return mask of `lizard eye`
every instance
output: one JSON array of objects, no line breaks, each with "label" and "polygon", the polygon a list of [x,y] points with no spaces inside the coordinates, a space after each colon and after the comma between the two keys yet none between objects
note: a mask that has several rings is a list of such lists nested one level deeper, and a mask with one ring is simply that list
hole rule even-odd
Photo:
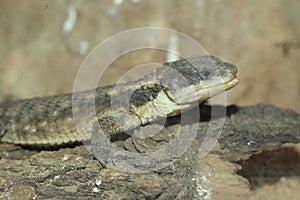
[{"label": "lizard eye", "polygon": [[212,75],[212,73],[211,72],[207,70],[202,70],[204,71],[199,72],[200,77],[205,80],[210,78]]}]

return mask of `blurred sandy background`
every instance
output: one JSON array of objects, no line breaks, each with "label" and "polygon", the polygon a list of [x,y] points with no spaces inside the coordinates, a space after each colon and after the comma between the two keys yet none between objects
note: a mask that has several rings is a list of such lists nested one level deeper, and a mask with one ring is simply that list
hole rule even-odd
[{"label": "blurred sandy background", "polygon": [[[228,104],[247,105],[262,103],[268,103],[300,112],[300,23],[299,19],[300,1],[296,0],[222,0],[169,0],[161,1],[129,0],[75,1],[43,0],[37,1],[29,0],[25,1],[17,0],[12,1],[0,0],[0,97],[2,101],[8,98],[22,98],[55,94],[72,91],[73,83],[77,71],[84,58],[98,43],[119,32],[138,27],[153,26],[173,29],[186,34],[201,44],[211,54],[235,64],[239,67],[240,84],[227,94]],[[108,84],[117,81],[119,77],[129,69],[139,64],[150,62],[166,62],[166,54],[156,51],[137,52],[124,57],[111,65],[101,84]]]},{"label": "blurred sandy background", "polygon": [[[218,0],[158,1],[131,0],[99,1],[64,1],[48,0],[34,1],[30,0],[25,2],[20,0],[10,1],[0,0],[0,25],[1,29],[0,40],[0,97],[10,95],[20,98],[53,94],[71,91],[76,73],[85,56],[100,42],[117,33],[136,27],[153,26],[169,28],[185,33],[196,40],[210,53],[235,64],[239,67],[240,84],[228,94],[229,103],[234,103],[240,105],[247,105],[259,103],[271,103],[281,107],[290,108],[300,112],[300,25],[299,16],[300,2],[296,0],[267,0],[263,1],[243,0],[245,1],[231,0],[222,1]],[[109,68],[109,73],[102,79],[103,83],[111,83],[118,80],[118,77],[137,64],[145,63],[153,61],[166,62],[165,54],[157,51],[148,51],[130,55],[117,62]]]}]

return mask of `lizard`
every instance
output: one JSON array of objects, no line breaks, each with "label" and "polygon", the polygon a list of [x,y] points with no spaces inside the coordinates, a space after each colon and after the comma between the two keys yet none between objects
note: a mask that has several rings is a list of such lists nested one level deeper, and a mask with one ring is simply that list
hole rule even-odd
[{"label": "lizard", "polygon": [[[204,55],[165,63],[156,69],[151,73],[140,79],[122,84],[118,86],[119,90],[114,90],[115,85],[110,85],[76,93],[61,94],[52,96],[40,97],[4,102],[0,104],[0,141],[3,143],[11,143],[20,145],[31,146],[54,147],[62,145],[76,143],[85,140],[91,140],[91,135],[83,137],[78,134],[73,118],[72,102],[77,101],[76,96],[84,97],[81,109],[84,113],[85,106],[89,106],[83,102],[88,102],[94,97],[95,103],[96,117],[92,123],[98,122],[109,137],[139,126],[145,126],[163,116],[169,117],[178,115],[184,110],[190,109],[203,102],[213,96],[230,89],[237,85],[239,81],[237,77],[238,70],[236,66],[211,55]],[[112,110],[111,108],[112,96],[119,102],[122,102],[124,97],[128,93],[132,94],[130,99],[126,108],[122,107]]]}]

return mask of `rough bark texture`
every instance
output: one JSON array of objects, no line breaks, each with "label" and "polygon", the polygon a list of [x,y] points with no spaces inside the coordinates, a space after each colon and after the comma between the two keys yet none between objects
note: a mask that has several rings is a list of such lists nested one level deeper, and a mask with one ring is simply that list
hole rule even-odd
[{"label": "rough bark texture", "polygon": [[[210,106],[201,106],[201,119],[197,136],[188,150],[171,165],[155,172],[143,173],[126,173],[107,168],[103,168],[82,145],[74,147],[67,147],[56,150],[40,150],[28,149],[8,144],[0,144],[0,199],[118,199],[248,199],[250,194],[250,186],[247,180],[237,173],[244,161],[255,154],[265,151],[277,150],[283,143],[299,143],[300,137],[300,115],[290,110],[285,110],[269,105],[257,105],[246,107],[237,107],[233,106],[227,107],[227,116],[222,134],[213,150],[203,159],[198,158],[198,152],[209,124]],[[168,137],[162,138],[166,131],[173,131],[179,126],[175,117],[173,123],[166,128],[155,143],[149,143],[148,139],[143,140],[136,138],[129,138],[119,141],[119,145],[131,151],[142,152],[161,145],[168,141]],[[247,177],[252,164],[246,163],[245,167],[246,171],[239,172]]]}]

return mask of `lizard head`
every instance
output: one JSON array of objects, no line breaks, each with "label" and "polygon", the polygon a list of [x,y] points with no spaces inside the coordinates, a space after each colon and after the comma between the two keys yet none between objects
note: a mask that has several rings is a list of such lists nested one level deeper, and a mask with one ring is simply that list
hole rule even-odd
[{"label": "lizard head", "polygon": [[223,61],[213,56],[208,55],[202,56],[163,64],[168,68],[172,70],[165,70],[160,74],[161,78],[166,83],[163,83],[165,90],[165,92],[173,102],[180,105],[185,104],[189,104],[196,101],[201,102],[205,101],[211,97],[230,89],[238,84],[238,80],[236,76],[238,71],[237,67],[229,63]]}]

